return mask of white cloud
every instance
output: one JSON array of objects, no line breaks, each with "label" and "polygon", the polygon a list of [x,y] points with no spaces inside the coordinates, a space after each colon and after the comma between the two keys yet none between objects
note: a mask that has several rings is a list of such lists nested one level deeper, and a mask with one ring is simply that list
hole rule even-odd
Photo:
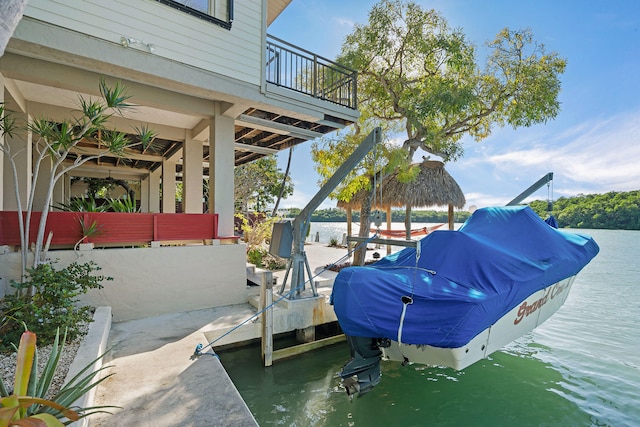
[{"label": "white cloud", "polygon": [[466,202],[465,209],[469,209],[472,205],[478,208],[492,206],[500,206],[504,205],[509,201],[502,197],[486,193],[476,192],[465,193]]},{"label": "white cloud", "polygon": [[559,190],[570,194],[569,187],[592,192],[627,191],[640,188],[640,168],[637,163],[640,158],[640,111],[611,117],[597,121],[592,120],[578,124],[555,136],[547,135],[533,143],[529,140],[525,144],[520,140],[513,143],[514,147],[530,146],[532,148],[511,150],[506,153],[480,156],[468,161],[467,166],[495,168],[501,176],[525,176],[545,170],[553,171],[555,179],[569,188]]},{"label": "white cloud", "polygon": [[349,18],[343,17],[333,17],[331,20],[339,26],[341,27],[345,27],[350,31],[356,25],[355,21]]}]

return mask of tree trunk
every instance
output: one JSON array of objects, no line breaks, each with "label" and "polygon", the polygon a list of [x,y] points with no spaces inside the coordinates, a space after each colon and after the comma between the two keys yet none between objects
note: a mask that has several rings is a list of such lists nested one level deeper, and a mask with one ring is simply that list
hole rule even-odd
[{"label": "tree trunk", "polygon": [[406,206],[405,221],[405,227],[406,237],[405,235],[406,240],[408,240],[412,239],[411,232],[412,223],[411,218],[411,213],[412,207],[409,205]]},{"label": "tree trunk", "polygon": [[[370,233],[370,217],[373,194],[370,190],[362,202],[360,214],[360,226],[359,237],[368,237]],[[366,244],[360,243],[357,251],[355,251],[352,265],[360,266],[364,264],[366,254],[367,246]]]}]

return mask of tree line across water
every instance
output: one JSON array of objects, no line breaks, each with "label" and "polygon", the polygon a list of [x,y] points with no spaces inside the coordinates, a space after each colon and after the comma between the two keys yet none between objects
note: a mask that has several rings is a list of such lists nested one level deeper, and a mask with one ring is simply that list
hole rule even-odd
[{"label": "tree line across water", "polygon": [[[607,229],[640,230],[640,190],[625,192],[610,192],[602,194],[580,195],[575,197],[561,198],[554,202],[552,212],[561,227],[572,228]],[[534,201],[529,204],[537,213],[544,217],[546,216],[547,206],[547,201]]]},{"label": "tree line across water", "polygon": [[[615,229],[640,230],[640,190],[625,192],[610,192],[602,194],[580,195],[573,197],[561,197],[552,204],[551,214],[555,216],[561,228]],[[411,215],[412,223],[443,223],[448,221],[447,212],[434,210],[414,210]],[[316,210],[311,217],[311,222],[346,222],[346,211],[341,209],[333,208],[329,209]],[[549,205],[547,201],[536,200],[529,204],[542,218],[546,218]],[[392,222],[404,222],[406,211],[402,210],[392,210]],[[471,214],[466,211],[454,211],[454,221],[458,223],[464,222]],[[286,216],[295,217],[301,210],[297,208],[290,208]],[[353,222],[359,222],[359,211],[353,211]],[[382,212],[383,222],[386,222],[386,213]]]}]

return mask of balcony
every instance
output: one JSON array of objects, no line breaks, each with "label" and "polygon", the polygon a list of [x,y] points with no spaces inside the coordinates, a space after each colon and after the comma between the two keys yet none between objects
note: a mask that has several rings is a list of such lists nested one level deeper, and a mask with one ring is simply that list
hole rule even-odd
[{"label": "balcony", "polygon": [[270,35],[268,34],[266,46],[266,81],[269,83],[352,109],[357,109],[357,72],[351,69]]}]

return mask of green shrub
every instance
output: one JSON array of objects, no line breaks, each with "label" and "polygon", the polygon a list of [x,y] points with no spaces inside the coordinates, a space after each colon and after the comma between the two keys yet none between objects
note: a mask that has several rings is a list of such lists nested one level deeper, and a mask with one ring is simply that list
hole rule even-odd
[{"label": "green shrub", "polygon": [[37,334],[43,346],[54,341],[58,329],[67,330],[67,340],[74,340],[80,333],[80,324],[92,321],[92,306],[77,306],[78,296],[84,294],[90,289],[102,288],[101,282],[112,278],[90,274],[101,269],[95,262],[80,264],[74,262],[67,267],[57,270],[50,264],[41,264],[34,268],[28,270],[28,278],[24,283],[10,282],[17,292],[5,296],[0,303],[1,312],[0,329],[0,350],[12,350],[11,343],[17,345],[25,326]]},{"label": "green shrub", "polygon": [[255,246],[250,248],[247,252],[247,260],[252,264],[253,264],[257,267],[263,268],[263,258],[267,256],[269,252],[264,248],[259,246]]},{"label": "green shrub", "polygon": [[338,239],[334,237],[331,237],[329,241],[328,247],[338,247],[339,245]]},{"label": "green shrub", "polygon": [[263,265],[264,263],[266,269],[271,270],[281,270],[285,268],[287,263],[286,264],[286,260],[269,254],[264,258],[263,259]]}]

